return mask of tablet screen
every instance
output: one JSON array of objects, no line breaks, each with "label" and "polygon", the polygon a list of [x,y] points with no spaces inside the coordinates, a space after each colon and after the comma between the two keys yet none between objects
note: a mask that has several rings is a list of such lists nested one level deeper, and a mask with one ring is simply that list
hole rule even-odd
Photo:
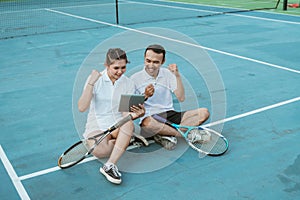
[{"label": "tablet screen", "polygon": [[121,97],[119,107],[119,112],[131,112],[130,109],[130,107],[134,105],[138,106],[139,104],[143,104],[144,102],[144,95],[132,94],[122,94]]}]

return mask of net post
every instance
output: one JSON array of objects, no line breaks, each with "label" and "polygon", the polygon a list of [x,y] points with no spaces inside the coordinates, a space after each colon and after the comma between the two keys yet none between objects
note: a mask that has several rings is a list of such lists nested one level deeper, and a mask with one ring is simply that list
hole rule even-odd
[{"label": "net post", "polygon": [[119,22],[119,13],[118,4],[118,0],[115,0],[116,16],[116,23],[118,26]]},{"label": "net post", "polygon": [[288,0],[283,0],[283,10],[286,11],[287,10]]}]

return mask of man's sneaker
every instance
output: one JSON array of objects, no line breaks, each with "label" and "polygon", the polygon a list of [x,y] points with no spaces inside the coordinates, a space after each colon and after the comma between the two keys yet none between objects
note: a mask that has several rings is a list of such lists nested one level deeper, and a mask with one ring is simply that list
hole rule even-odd
[{"label": "man's sneaker", "polygon": [[142,146],[149,146],[149,141],[148,143],[147,139],[142,136],[138,134],[134,133],[130,141],[129,147],[131,145],[140,144]]},{"label": "man's sneaker", "polygon": [[211,138],[211,133],[206,130],[191,130],[188,135],[188,139],[193,143],[204,143],[208,142]]},{"label": "man's sneaker", "polygon": [[105,176],[107,180],[115,184],[120,184],[122,180],[121,179],[121,174],[118,170],[117,166],[112,163],[108,164],[102,165],[104,166],[100,168],[100,172]]},{"label": "man's sneaker", "polygon": [[155,142],[156,142],[162,146],[166,149],[168,150],[172,150],[175,149],[177,142],[177,138],[173,136],[164,136],[157,134],[154,137]]}]

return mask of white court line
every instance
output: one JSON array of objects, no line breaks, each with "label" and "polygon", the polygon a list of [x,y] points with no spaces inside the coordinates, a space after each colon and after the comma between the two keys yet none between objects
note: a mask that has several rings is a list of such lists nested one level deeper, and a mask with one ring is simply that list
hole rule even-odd
[{"label": "white court line", "polygon": [[[7,172],[19,195],[22,200],[28,200],[30,199],[25,189],[13,168],[4,151],[1,145],[0,146],[0,157],[3,164]],[[1,187],[3,187],[2,185]]]},{"label": "white court line", "polygon": [[61,169],[57,166],[58,167],[54,167],[39,171],[26,175],[24,175],[20,177],[19,178],[20,181],[28,179],[42,175],[50,173],[56,171],[60,170]]},{"label": "white court line", "polygon": [[279,20],[267,18],[252,16],[243,15],[239,14],[229,14],[232,15],[246,18],[250,18],[255,19],[269,21],[276,22],[285,23],[289,24],[300,25],[300,22],[296,22],[283,20]]},{"label": "white court line", "polygon": [[223,124],[223,123],[238,119],[251,115],[252,115],[268,110],[278,107],[295,102],[300,100],[300,97],[297,97],[295,98],[281,102],[268,106],[264,107],[254,110],[241,114],[227,118],[226,118],[222,120],[217,121],[209,123],[210,124],[205,124],[204,127],[215,126],[213,125]]},{"label": "white court line", "polygon": [[[300,97],[297,97],[295,98],[281,102],[268,106],[261,108],[248,112],[234,116],[221,120],[207,124],[203,125],[203,127],[210,127],[215,125],[220,124],[242,118],[246,117],[250,115],[256,114],[264,111],[278,107],[288,104],[298,101],[300,101]],[[59,170],[61,169],[58,167],[53,167],[51,168],[26,175],[20,177],[19,179],[22,180],[30,179],[31,178],[42,175]],[[79,163],[80,164],[91,161],[97,159],[94,157],[90,157],[86,159]]]},{"label": "white court line", "polygon": [[250,58],[227,52],[206,47],[200,45],[182,41],[174,39],[159,35],[146,32],[136,29],[131,28],[124,26],[114,24],[97,20],[68,13],[51,9],[46,8],[45,10],[59,14],[60,14],[79,19],[97,23],[122,29],[131,31],[151,36],[171,41],[187,45],[204,49],[210,51],[226,55],[253,62],[265,65],[271,67],[300,74],[300,71],[298,70],[293,69],[285,67],[270,63]]},{"label": "white court line", "polygon": [[[19,180],[24,180],[32,178],[38,176],[50,173],[56,171],[60,170],[61,168],[60,169],[57,165],[57,167],[54,167],[47,169],[36,172],[19,177]],[[97,159],[96,157],[92,156],[90,157],[89,157],[85,159],[79,163],[76,165],[78,165],[95,160]],[[127,150],[131,150],[137,148],[139,148],[139,146],[128,146]],[[155,142],[152,140],[148,140],[149,144],[151,144]]]}]

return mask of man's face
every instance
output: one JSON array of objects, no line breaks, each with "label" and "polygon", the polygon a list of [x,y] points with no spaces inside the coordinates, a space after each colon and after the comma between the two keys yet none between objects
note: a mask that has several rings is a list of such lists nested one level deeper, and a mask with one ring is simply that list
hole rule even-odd
[{"label": "man's face", "polygon": [[144,60],[145,68],[146,72],[151,76],[156,78],[158,74],[160,66],[164,63],[163,57],[163,53],[159,54],[158,54],[151,50],[147,50],[145,54]]}]

